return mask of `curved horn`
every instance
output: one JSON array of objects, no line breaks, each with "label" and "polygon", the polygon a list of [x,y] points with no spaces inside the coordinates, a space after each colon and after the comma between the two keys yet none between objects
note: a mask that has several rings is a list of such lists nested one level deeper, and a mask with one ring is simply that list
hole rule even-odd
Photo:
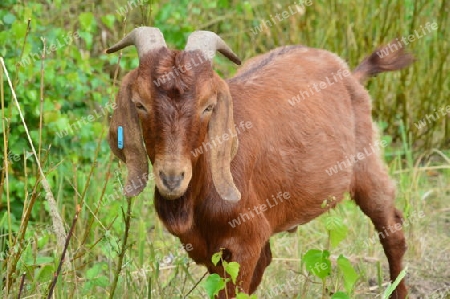
[{"label": "curved horn", "polygon": [[209,31],[195,31],[189,35],[187,43],[185,47],[185,51],[189,51],[200,50],[207,59],[212,61],[216,51],[220,52],[222,54],[237,65],[241,64],[240,60],[237,56],[231,49],[216,33]]},{"label": "curved horn", "polygon": [[107,48],[106,53],[113,53],[118,51],[126,47],[131,45],[135,45],[137,49],[139,58],[140,59],[150,50],[159,48],[163,47],[167,47],[162,33],[158,28],[150,27],[139,27],[134,29],[128,34],[120,41],[108,49]]}]

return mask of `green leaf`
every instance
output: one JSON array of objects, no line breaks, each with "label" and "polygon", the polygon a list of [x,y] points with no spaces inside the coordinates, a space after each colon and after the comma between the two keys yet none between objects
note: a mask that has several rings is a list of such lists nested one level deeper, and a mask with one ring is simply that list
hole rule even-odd
[{"label": "green leaf", "polygon": [[347,292],[347,293],[351,294],[354,286],[359,277],[359,276],[356,272],[348,259],[346,258],[341,254],[338,258],[337,261],[339,271],[341,272],[344,278],[344,286]]},{"label": "green leaf", "polygon": [[12,14],[9,13],[7,14],[3,17],[3,21],[4,23],[9,25],[13,23],[16,19],[16,17]]},{"label": "green leaf", "polygon": [[39,265],[53,263],[54,259],[53,257],[49,257],[41,256],[36,258],[36,262],[32,264],[35,265]]},{"label": "green leaf", "polygon": [[329,258],[330,254],[329,251],[325,250],[322,251],[317,249],[311,249],[303,256],[302,260],[305,264],[307,270],[314,275],[322,279],[330,275],[331,271],[331,262]]},{"label": "green leaf", "polygon": [[212,274],[208,276],[208,277],[202,284],[206,291],[209,297],[210,298],[214,298],[221,290],[225,288],[225,281],[217,274]]},{"label": "green leaf", "polygon": [[[86,43],[86,47],[89,49],[91,49],[93,42],[93,35],[91,33],[84,31],[85,32],[80,32],[78,33],[82,40]],[[83,63],[83,61],[80,62]],[[81,66],[83,65],[82,63]]]},{"label": "green leaf", "polygon": [[23,39],[23,36],[24,38],[26,32],[27,24],[18,22],[14,22],[12,25],[12,28],[11,28],[14,33],[16,39]]},{"label": "green leaf", "polygon": [[86,278],[89,279],[96,279],[99,275],[102,269],[103,264],[102,263],[98,263],[93,266],[93,267],[86,271]]},{"label": "green leaf", "polygon": [[222,257],[222,251],[218,252],[213,254],[211,259],[213,264],[216,266],[218,262],[219,262]]},{"label": "green leaf", "polygon": [[95,284],[98,286],[102,287],[106,287],[110,285],[110,282],[108,278],[104,276],[99,276],[99,277],[95,279]]},{"label": "green leaf", "polygon": [[82,29],[86,31],[92,31],[93,27],[97,24],[96,23],[94,16],[91,12],[84,12],[79,15],[79,21]]},{"label": "green leaf", "polygon": [[253,9],[252,5],[247,1],[246,1],[242,3],[244,9],[245,15],[245,17],[249,19],[253,19],[254,18]]},{"label": "green leaf", "polygon": [[397,277],[395,281],[391,284],[389,284],[383,295],[383,299],[388,299],[389,297],[394,291],[400,282],[405,276],[407,271],[407,267],[405,267],[400,273]]},{"label": "green leaf", "polygon": [[50,239],[50,234],[47,230],[43,235],[44,236],[39,237],[37,242],[38,248],[41,248],[48,244]]},{"label": "green leaf", "polygon": [[346,293],[342,292],[338,292],[334,294],[333,295],[331,298],[332,299],[350,299],[349,295]]},{"label": "green leaf", "polygon": [[255,294],[251,295],[250,295],[243,293],[239,293],[236,295],[236,299],[257,299],[257,296]]},{"label": "green leaf", "polygon": [[23,19],[26,20],[27,20],[33,17],[33,9],[30,7],[24,7],[23,10]]},{"label": "green leaf", "polygon": [[52,279],[52,278],[54,274],[54,269],[53,265],[44,265],[46,266],[42,266],[35,269],[37,269],[37,273],[35,277],[35,280],[40,281],[46,281]]},{"label": "green leaf", "polygon": [[229,0],[218,0],[217,3],[218,8],[229,8]]},{"label": "green leaf", "polygon": [[225,270],[231,277],[233,283],[236,284],[236,280],[240,269],[240,267],[239,263],[235,262],[230,262],[225,264]]},{"label": "green leaf", "polygon": [[114,15],[108,14],[109,15],[102,16],[101,19],[103,23],[104,24],[110,29],[114,29],[115,17]]},{"label": "green leaf", "polygon": [[347,235],[348,230],[347,226],[343,223],[342,218],[341,218],[337,216],[328,216],[325,221],[326,223],[326,228],[329,230],[330,236],[331,247],[335,247],[343,240],[344,240]]}]

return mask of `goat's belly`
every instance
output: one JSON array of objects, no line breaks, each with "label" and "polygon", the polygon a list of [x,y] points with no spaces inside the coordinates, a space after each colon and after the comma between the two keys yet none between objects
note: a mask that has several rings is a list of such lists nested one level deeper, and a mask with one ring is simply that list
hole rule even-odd
[{"label": "goat's belly", "polygon": [[282,163],[286,162],[279,158],[277,163],[280,167],[271,169],[272,176],[263,175],[259,176],[260,181],[255,183],[260,203],[265,203],[267,206],[266,216],[272,225],[273,232],[282,232],[293,228],[294,226],[304,224],[314,219],[333,207],[343,199],[346,192],[351,192],[353,176],[353,166],[340,169],[335,173],[328,172],[329,164],[338,163],[331,159],[327,159],[327,155],[323,155],[320,160],[318,156],[313,159],[303,160],[303,163]]},{"label": "goat's belly", "polygon": [[297,226],[299,225],[306,224],[324,213],[330,209],[335,207],[339,202],[341,202],[347,189],[344,189],[334,195],[326,196],[324,195],[329,193],[324,193],[313,199],[300,197],[294,197],[286,202],[276,210],[273,211],[272,215],[268,216],[273,218],[275,226],[273,229],[273,233],[277,233],[285,231],[295,232]]}]

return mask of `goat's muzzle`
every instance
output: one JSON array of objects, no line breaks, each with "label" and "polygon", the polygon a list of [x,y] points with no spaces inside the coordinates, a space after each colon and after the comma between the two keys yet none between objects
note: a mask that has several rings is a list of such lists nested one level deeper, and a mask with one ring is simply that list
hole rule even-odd
[{"label": "goat's muzzle", "polygon": [[154,165],[153,166],[156,187],[163,198],[170,200],[174,200],[184,195],[187,189],[192,176],[192,169],[191,162],[188,158],[182,157],[163,155],[165,156],[156,156]]}]

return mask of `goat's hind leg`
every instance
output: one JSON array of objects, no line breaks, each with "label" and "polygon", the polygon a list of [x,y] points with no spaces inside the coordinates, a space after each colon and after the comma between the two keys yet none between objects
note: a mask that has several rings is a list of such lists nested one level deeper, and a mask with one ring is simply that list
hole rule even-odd
[{"label": "goat's hind leg", "polygon": [[[355,165],[355,192],[354,199],[361,209],[372,221],[379,235],[379,238],[389,263],[390,275],[392,281],[394,281],[402,270],[402,261],[406,248],[406,244],[402,224],[402,213],[396,209],[394,204],[395,198],[395,186],[389,177],[386,169],[378,155],[374,154],[365,159],[357,162]],[[404,280],[402,280],[390,298],[403,299],[407,297],[407,291]]]}]

